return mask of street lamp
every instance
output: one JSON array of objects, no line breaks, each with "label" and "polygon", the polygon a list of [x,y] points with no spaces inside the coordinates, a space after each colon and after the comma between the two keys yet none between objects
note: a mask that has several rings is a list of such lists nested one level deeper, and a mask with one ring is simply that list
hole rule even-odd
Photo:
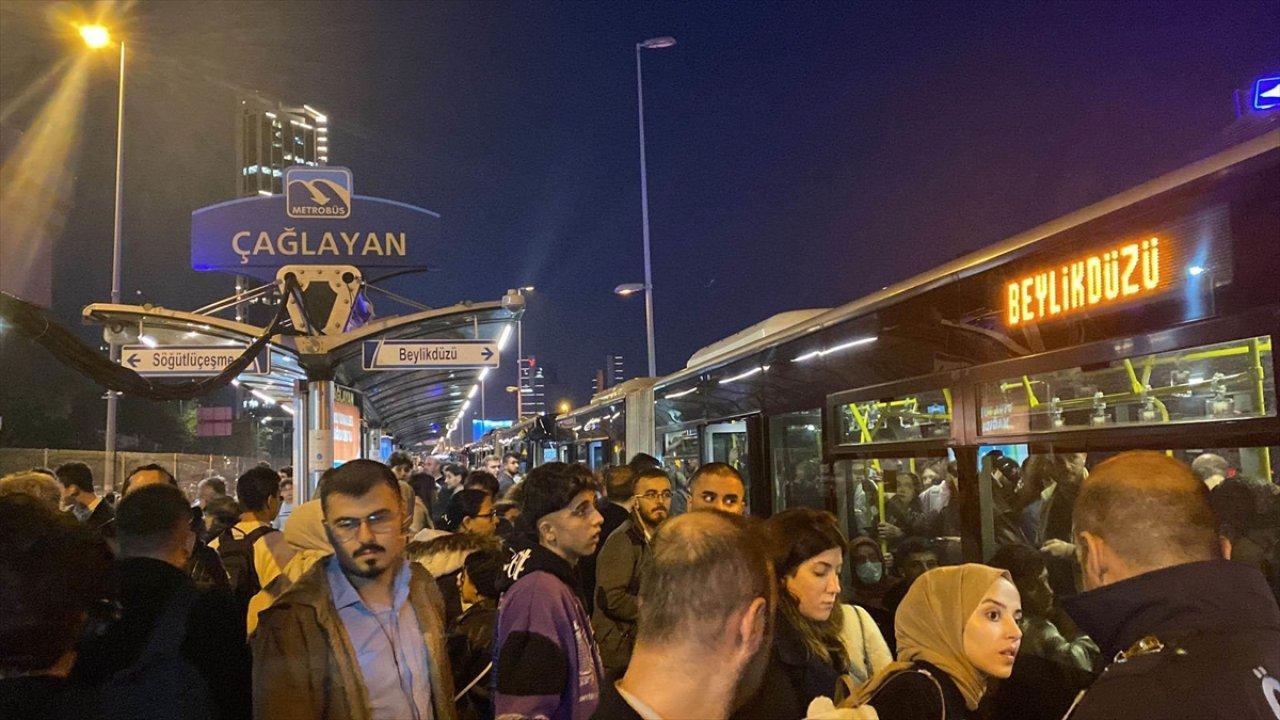
[{"label": "street lamp", "polygon": [[640,158],[642,193],[642,211],[645,277],[644,282],[647,338],[648,366],[648,377],[656,377],[656,358],[654,334],[652,285],[647,187],[647,169],[645,148],[641,56],[641,49],[662,49],[674,46],[677,42],[673,37],[663,36],[648,39],[636,44],[635,49],[636,60]]},{"label": "street lamp", "polygon": [[617,286],[614,290],[615,293],[621,296],[625,297],[638,292],[642,292],[649,288],[645,283],[627,283]]},{"label": "street lamp", "polygon": [[[122,39],[119,43],[119,69],[115,176],[111,298],[112,304],[119,304],[121,299],[121,278],[122,178],[123,119],[125,80],[125,44]],[[117,428],[117,408],[118,394],[109,390],[107,398],[107,412],[105,438],[106,469],[104,479],[104,487],[111,490],[114,486],[114,478]],[[97,24],[80,26],[78,31],[88,47],[95,50],[111,45],[111,35],[106,27]],[[119,363],[121,346],[116,343],[110,343],[110,358],[113,363]]]}]

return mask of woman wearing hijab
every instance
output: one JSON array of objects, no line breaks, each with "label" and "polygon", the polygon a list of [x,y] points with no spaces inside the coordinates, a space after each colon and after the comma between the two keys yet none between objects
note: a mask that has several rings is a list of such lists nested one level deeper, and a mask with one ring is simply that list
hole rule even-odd
[{"label": "woman wearing hijab", "polygon": [[843,638],[844,614],[839,605],[840,575],[846,543],[834,516],[829,513],[805,508],[792,508],[774,515],[762,524],[761,529],[772,551],[778,589],[778,607],[776,628],[763,683],[753,699],[744,704],[735,716],[738,720],[804,717],[810,701],[817,697],[834,695],[850,665]]},{"label": "woman wearing hijab", "polygon": [[966,564],[929,570],[913,584],[896,613],[898,660],[877,674],[850,699],[853,706],[871,705],[881,717],[896,720],[961,720],[974,718],[991,678],[1007,678],[1011,674],[1022,636],[1018,623],[1022,611],[1018,591],[1007,572],[976,564]]}]

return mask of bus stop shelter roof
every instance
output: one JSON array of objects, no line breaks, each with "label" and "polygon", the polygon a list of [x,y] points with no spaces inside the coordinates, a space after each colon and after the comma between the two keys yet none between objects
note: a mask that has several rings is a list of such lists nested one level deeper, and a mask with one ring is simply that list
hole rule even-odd
[{"label": "bus stop shelter roof", "polygon": [[[263,400],[287,405],[292,400],[295,381],[306,378],[299,354],[327,354],[337,384],[356,390],[363,399],[362,415],[369,426],[381,428],[404,446],[431,443],[445,435],[474,395],[473,390],[489,371],[481,368],[447,368],[424,370],[367,371],[363,369],[362,341],[387,339],[484,340],[499,342],[511,336],[511,328],[522,309],[509,309],[501,301],[473,302],[378,319],[340,336],[277,335],[264,352],[271,353],[269,374],[242,374],[237,382]],[[138,343],[159,347],[190,346],[246,345],[261,335],[265,328],[214,316],[150,306],[92,304],[82,311],[86,322],[138,329]]]}]

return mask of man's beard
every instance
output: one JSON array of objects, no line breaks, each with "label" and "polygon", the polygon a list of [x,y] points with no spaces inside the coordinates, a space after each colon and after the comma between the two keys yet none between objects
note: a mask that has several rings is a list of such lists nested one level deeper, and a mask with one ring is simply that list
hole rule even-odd
[{"label": "man's beard", "polygon": [[367,556],[359,556],[363,551],[370,550],[386,552],[384,547],[375,543],[369,543],[362,546],[351,554],[349,563],[344,564],[349,573],[358,577],[369,579],[376,578],[385,572],[391,566],[380,567],[375,564],[371,566],[364,561]]}]

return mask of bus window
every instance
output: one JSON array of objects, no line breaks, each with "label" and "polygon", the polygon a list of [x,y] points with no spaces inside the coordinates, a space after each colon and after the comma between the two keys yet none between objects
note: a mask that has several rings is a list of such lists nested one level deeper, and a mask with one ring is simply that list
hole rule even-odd
[{"label": "bus window", "polygon": [[814,410],[770,416],[769,433],[771,468],[774,492],[774,512],[793,507],[827,508],[831,504],[828,500],[828,484],[824,482],[821,464],[821,411]]},{"label": "bus window", "polygon": [[937,389],[893,398],[845,403],[839,406],[839,444],[844,445],[865,445],[879,443],[944,438],[951,435],[951,396],[948,389]]},{"label": "bus window", "polygon": [[[989,559],[999,548],[1015,544],[1040,549],[1048,567],[1050,584],[1056,596],[1065,598],[1078,592],[1071,525],[1072,506],[1081,483],[1088,477],[1089,469],[1117,453],[1080,453],[1028,452],[1025,445],[984,447],[979,455],[979,469],[984,557]],[[1280,599],[1280,490],[1273,461],[1280,458],[1280,446],[1265,447],[1176,449],[1168,451],[1171,456],[1186,462],[1205,484],[1223,536],[1233,542],[1233,561],[1247,562],[1261,570]]]},{"label": "bus window", "polygon": [[749,455],[748,438],[746,420],[728,422],[706,425],[705,461],[725,463],[735,468],[742,475],[744,484],[748,492],[746,500],[750,506],[750,491],[751,485],[750,470],[748,461]]},{"label": "bus window", "polygon": [[991,436],[1124,425],[1151,425],[1197,421],[1228,420],[1276,416],[1275,378],[1270,374],[1272,341],[1269,335],[1175,351],[1122,359],[1095,366],[1069,368],[1051,372],[1011,378],[981,385],[980,429],[983,436]]}]

